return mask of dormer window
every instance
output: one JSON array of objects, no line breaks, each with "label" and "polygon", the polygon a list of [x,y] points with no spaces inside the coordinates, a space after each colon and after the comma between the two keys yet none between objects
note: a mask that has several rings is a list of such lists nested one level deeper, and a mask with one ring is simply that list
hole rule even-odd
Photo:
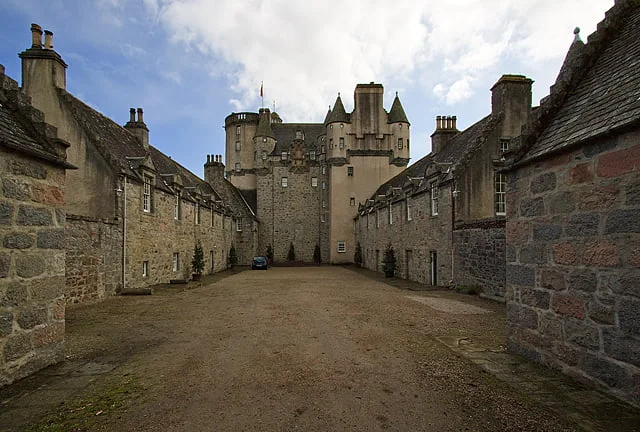
[{"label": "dormer window", "polygon": [[505,138],[501,139],[500,140],[500,153],[506,153],[509,149],[509,144],[510,140],[508,139],[503,139]]},{"label": "dormer window", "polygon": [[296,139],[299,140],[304,140],[304,136],[303,131],[299,130],[297,130],[296,133]]}]

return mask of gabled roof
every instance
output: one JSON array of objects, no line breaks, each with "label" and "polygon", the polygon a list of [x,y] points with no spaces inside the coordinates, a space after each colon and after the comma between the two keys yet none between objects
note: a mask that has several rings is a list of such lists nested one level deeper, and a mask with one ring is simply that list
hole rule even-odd
[{"label": "gabled roof", "polygon": [[339,122],[350,123],[350,115],[346,113],[344,106],[341,99],[340,95],[338,95],[333,107],[326,121],[326,124],[335,122]]},{"label": "gabled roof", "polygon": [[585,141],[631,125],[640,121],[640,47],[640,2],[636,0],[619,0],[605,15],[605,20],[598,25],[598,30],[588,38],[587,44],[582,47],[574,41],[556,82],[552,87],[550,95],[542,101],[540,108],[527,126],[522,137],[518,165],[567,148]]},{"label": "gabled roof", "polygon": [[319,123],[283,123],[272,125],[276,141],[276,145],[271,155],[280,155],[283,151],[290,152],[293,142],[296,138],[296,131],[302,131],[304,135],[303,148],[308,151],[314,151],[319,152],[321,143],[318,138],[324,134],[325,130],[323,125]]},{"label": "gabled roof", "polygon": [[398,123],[400,122],[405,123],[409,123],[406,115],[398,96],[397,91],[391,108],[388,115],[388,123]]},{"label": "gabled roof", "polygon": [[4,67],[0,64],[0,145],[7,148],[45,160],[65,168],[76,168],[66,161],[66,148],[70,145],[57,137],[57,132],[55,128],[45,123],[43,113],[32,107],[29,99],[18,87],[18,83],[4,74]]}]

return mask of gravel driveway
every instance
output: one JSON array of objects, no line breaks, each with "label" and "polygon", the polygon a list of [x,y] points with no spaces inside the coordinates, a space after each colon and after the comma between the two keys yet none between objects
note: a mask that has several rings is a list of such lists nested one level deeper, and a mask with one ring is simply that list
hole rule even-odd
[{"label": "gravel driveway", "polygon": [[[99,304],[67,309],[68,362],[3,390],[3,405],[11,415],[0,416],[0,424],[22,431],[20,424],[54,410],[32,430],[56,430],[50,425],[63,424],[63,430],[146,431],[378,431],[552,431],[575,430],[568,423],[443,345],[435,338],[450,337],[468,338],[500,352],[505,339],[504,305],[446,291],[413,292],[399,289],[343,267],[306,267],[248,271],[206,279],[197,289],[174,286],[157,289],[152,297],[112,297]],[[64,423],[67,410],[75,423]]]}]

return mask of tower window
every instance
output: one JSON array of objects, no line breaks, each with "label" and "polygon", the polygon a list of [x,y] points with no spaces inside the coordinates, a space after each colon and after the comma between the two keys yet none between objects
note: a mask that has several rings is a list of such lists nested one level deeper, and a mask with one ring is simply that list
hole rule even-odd
[{"label": "tower window", "polygon": [[351,177],[353,177],[354,173],[354,167],[350,166],[348,167],[347,168],[347,175]]},{"label": "tower window", "polygon": [[315,151],[311,151],[309,154],[309,159],[312,160],[316,160],[316,153]]},{"label": "tower window", "polygon": [[403,149],[403,138],[398,138],[398,144],[397,142],[398,149]]},{"label": "tower window", "polygon": [[241,170],[241,166],[240,162],[236,162],[238,163],[235,163],[235,171],[239,171]]},{"label": "tower window", "polygon": [[288,158],[288,153],[285,151],[284,150],[281,154],[281,160],[287,160]]},{"label": "tower window", "polygon": [[302,131],[301,130],[297,130],[296,133],[296,139],[301,140],[305,139],[304,138],[304,135]]},{"label": "tower window", "polygon": [[240,141],[236,141],[235,145],[235,149],[236,151],[240,151],[241,149],[241,145]]},{"label": "tower window", "polygon": [[240,136],[241,132],[241,127],[239,124],[236,128],[236,135],[239,136]]},{"label": "tower window", "polygon": [[288,178],[286,177],[282,177],[281,180],[281,185],[283,188],[288,187]]},{"label": "tower window", "polygon": [[344,149],[344,137],[340,137],[339,140],[339,147],[340,149]]},{"label": "tower window", "polygon": [[355,206],[355,197],[350,197],[350,206]]},{"label": "tower window", "polygon": [[262,159],[265,160],[267,159],[267,153],[264,149],[262,152]]},{"label": "tower window", "polygon": [[316,177],[312,177],[311,180],[311,186],[313,187],[317,187],[318,185],[318,178]]}]

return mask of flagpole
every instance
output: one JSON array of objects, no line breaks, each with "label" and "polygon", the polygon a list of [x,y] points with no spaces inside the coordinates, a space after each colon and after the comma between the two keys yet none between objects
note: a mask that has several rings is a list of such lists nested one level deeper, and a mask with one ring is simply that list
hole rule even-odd
[{"label": "flagpole", "polygon": [[263,85],[263,80],[261,83],[260,93],[261,99],[261,108],[264,108],[264,102]]}]

